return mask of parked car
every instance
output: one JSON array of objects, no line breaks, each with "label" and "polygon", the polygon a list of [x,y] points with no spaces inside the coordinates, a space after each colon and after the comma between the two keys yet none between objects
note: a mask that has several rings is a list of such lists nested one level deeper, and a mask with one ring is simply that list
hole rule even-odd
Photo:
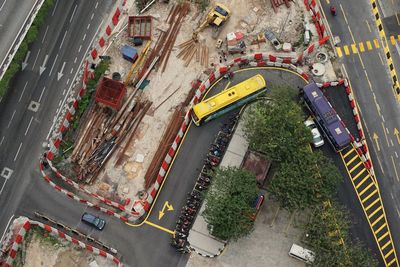
[{"label": "parked car", "polygon": [[94,227],[98,229],[99,230],[103,230],[105,226],[106,223],[105,220],[102,219],[92,214],[85,212],[82,216],[81,220],[85,223]]},{"label": "parked car", "polygon": [[315,148],[322,146],[323,144],[324,146],[324,140],[315,123],[312,119],[307,119],[304,123],[306,127],[310,129],[312,134],[313,140],[312,142]]},{"label": "parked car", "polygon": [[277,50],[278,51],[282,49],[282,46],[278,39],[276,38],[275,34],[271,31],[266,31],[264,34],[266,39],[269,40],[274,47],[276,51]]}]

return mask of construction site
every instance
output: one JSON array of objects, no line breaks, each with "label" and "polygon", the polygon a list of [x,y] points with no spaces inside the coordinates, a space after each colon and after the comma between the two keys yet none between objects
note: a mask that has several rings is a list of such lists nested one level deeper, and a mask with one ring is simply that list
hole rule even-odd
[{"label": "construction site", "polygon": [[[167,3],[156,1],[139,15],[136,5],[128,2],[126,6],[126,19],[118,24],[118,31],[114,34],[101,60],[109,62],[109,68],[98,82],[89,104],[79,121],[79,127],[73,131],[73,143],[63,151],[63,161],[56,165],[61,173],[85,188],[89,191],[116,202],[128,205],[135,199],[145,196],[145,191],[154,183],[163,159],[168,152],[196,90],[202,81],[217,68],[225,65],[239,55],[258,53],[265,53],[284,58],[295,58],[313,42],[318,34],[304,4],[297,1],[249,1],[239,0],[212,2],[205,8],[196,3],[171,1]],[[307,71],[311,69],[314,63],[321,62],[329,68],[328,53],[325,48],[318,56],[307,57],[299,67]],[[317,63],[318,67],[324,69],[323,73],[316,70],[317,79],[334,80],[321,63]]]}]

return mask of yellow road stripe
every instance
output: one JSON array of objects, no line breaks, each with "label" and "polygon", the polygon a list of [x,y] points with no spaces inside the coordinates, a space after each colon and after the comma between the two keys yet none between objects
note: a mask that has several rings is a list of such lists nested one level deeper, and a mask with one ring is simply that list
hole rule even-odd
[{"label": "yellow road stripe", "polygon": [[379,242],[384,239],[388,234],[389,236],[389,232],[387,232],[384,234],[379,238],[378,237],[378,242]]},{"label": "yellow road stripe", "polygon": [[336,50],[339,58],[341,58],[343,55],[340,47],[336,47]]},{"label": "yellow road stripe", "polygon": [[[397,261],[397,260],[396,256],[393,260],[392,258],[392,261],[391,261],[386,265],[390,267],[393,263]],[[398,266],[397,264],[396,266]]]},{"label": "yellow road stripe", "polygon": [[175,231],[170,230],[159,225],[158,225],[146,220],[145,223],[156,228],[171,234],[174,235],[175,233]]},{"label": "yellow road stripe", "polygon": [[381,249],[383,250],[391,243],[390,239],[384,246],[383,245]]},{"label": "yellow road stripe", "polygon": [[349,49],[347,45],[346,45],[343,47],[345,55],[348,55],[346,56],[350,55],[350,53]]},{"label": "yellow road stripe", "polygon": [[363,42],[360,42],[359,44],[360,52],[364,52],[365,50]]},{"label": "yellow road stripe", "polygon": [[377,199],[373,201],[370,205],[365,208],[366,212],[367,211],[374,205],[378,202],[379,202],[380,199],[378,197]]},{"label": "yellow road stripe", "polygon": [[[385,259],[387,259],[394,251],[393,247],[392,250],[391,250],[385,255]],[[390,266],[389,264],[388,266]]]},{"label": "yellow road stripe", "polygon": [[352,153],[356,151],[353,149],[351,149],[351,150],[347,152],[347,153],[343,155],[343,158],[345,158],[351,154]]},{"label": "yellow road stripe", "polygon": [[373,42],[374,42],[375,48],[380,48],[379,41],[376,39],[374,39]]},{"label": "yellow road stripe", "polygon": [[362,200],[362,203],[364,203],[372,196],[377,193],[377,189],[374,190],[374,191],[369,194],[366,198]]},{"label": "yellow road stripe", "polygon": [[369,174],[363,178],[356,186],[356,190],[357,189],[371,176]]},{"label": "yellow road stripe", "polygon": [[367,46],[368,50],[372,50],[372,45],[370,41],[366,41]]},{"label": "yellow road stripe", "polygon": [[379,206],[375,211],[368,216],[369,219],[373,217],[375,214],[381,210],[382,210],[382,206]]},{"label": "yellow road stripe", "polygon": [[346,163],[347,166],[349,166],[355,159],[359,157],[358,155],[359,154],[355,155],[352,159],[347,162]]},{"label": "yellow road stripe", "polygon": [[395,37],[394,36],[390,36],[390,40],[392,45],[395,45],[396,43]]},{"label": "yellow road stripe", "polygon": [[356,169],[362,164],[362,161],[361,161],[357,164],[350,170],[348,171],[351,173]]},{"label": "yellow road stripe", "polygon": [[357,54],[358,52],[356,45],[357,44],[351,44],[351,47],[353,54]]},{"label": "yellow road stripe", "polygon": [[397,38],[400,43],[400,35],[397,35]]},{"label": "yellow road stripe", "polygon": [[[383,214],[375,220],[371,225],[371,227],[372,227],[381,220],[384,216],[384,214]],[[384,249],[383,247],[382,250]]]},{"label": "yellow road stripe", "polygon": [[362,169],[359,173],[354,176],[352,180],[354,181],[366,171],[366,168]]},{"label": "yellow road stripe", "polygon": [[360,198],[362,194],[363,195],[370,187],[374,185],[373,183],[370,183],[367,187],[360,192],[359,194]]},{"label": "yellow road stripe", "polygon": [[380,232],[384,227],[386,227],[387,224],[385,223],[383,224],[382,225],[382,226],[377,229],[374,233],[376,234]]}]

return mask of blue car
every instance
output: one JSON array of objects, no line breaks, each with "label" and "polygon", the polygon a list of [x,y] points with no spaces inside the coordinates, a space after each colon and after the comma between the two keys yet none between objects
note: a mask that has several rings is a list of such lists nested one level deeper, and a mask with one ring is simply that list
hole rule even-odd
[{"label": "blue car", "polygon": [[82,216],[81,220],[85,223],[94,227],[98,229],[99,230],[103,230],[105,226],[106,223],[105,220],[102,219],[92,214],[88,213],[85,212]]}]

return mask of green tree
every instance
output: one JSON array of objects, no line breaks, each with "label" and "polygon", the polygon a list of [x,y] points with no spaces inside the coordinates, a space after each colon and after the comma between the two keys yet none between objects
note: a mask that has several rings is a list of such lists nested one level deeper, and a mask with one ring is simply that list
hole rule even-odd
[{"label": "green tree", "polygon": [[273,101],[263,99],[250,106],[249,110],[246,114],[245,119],[245,132],[251,148],[265,153],[276,163],[291,160],[295,152],[311,143],[312,137],[310,132],[303,124],[304,121],[302,109],[293,99],[293,90],[288,87],[275,87],[271,89]]},{"label": "green tree", "polygon": [[225,240],[236,240],[249,234],[253,231],[254,223],[249,217],[256,211],[251,206],[258,192],[255,175],[247,171],[236,168],[218,168],[213,174],[213,180],[212,185],[206,196],[206,206],[203,215],[209,226],[210,233],[219,238]]}]

